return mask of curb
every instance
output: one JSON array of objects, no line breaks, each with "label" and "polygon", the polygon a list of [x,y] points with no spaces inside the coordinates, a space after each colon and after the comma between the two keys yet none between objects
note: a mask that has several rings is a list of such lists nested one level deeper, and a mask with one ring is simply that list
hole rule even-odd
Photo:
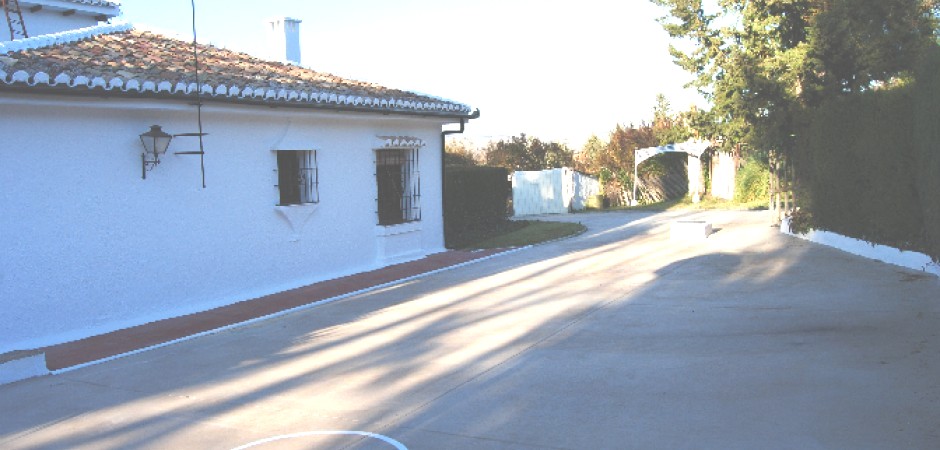
[{"label": "curb", "polygon": [[44,375],[56,375],[87,367],[183,342],[200,337],[214,334],[300,311],[318,307],[344,299],[443,272],[464,267],[501,256],[515,253],[531,247],[525,247],[505,249],[492,254],[389,281],[326,298],[276,312],[255,317],[208,330],[198,332],[159,343],[54,370],[48,369],[45,352],[40,349],[12,352],[0,356],[0,386]]}]

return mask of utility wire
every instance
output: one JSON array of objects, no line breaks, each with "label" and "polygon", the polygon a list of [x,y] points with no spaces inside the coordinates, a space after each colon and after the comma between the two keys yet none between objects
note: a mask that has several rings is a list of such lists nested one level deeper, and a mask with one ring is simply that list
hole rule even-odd
[{"label": "utility wire", "polygon": [[193,44],[193,53],[195,69],[196,83],[196,97],[197,115],[199,148],[200,162],[202,178],[202,187],[206,189],[205,176],[204,151],[203,138],[202,110],[201,91],[202,84],[199,75],[200,67],[197,41],[196,12],[195,0],[191,0],[192,20]]}]

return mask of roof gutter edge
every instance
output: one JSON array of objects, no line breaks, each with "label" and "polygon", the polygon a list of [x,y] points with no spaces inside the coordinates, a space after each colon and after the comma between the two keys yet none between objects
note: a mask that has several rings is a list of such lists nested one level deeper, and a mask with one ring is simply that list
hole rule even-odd
[{"label": "roof gutter edge", "polygon": [[[400,109],[364,107],[330,104],[305,103],[277,100],[273,101],[262,99],[237,99],[222,97],[211,97],[201,96],[202,103],[213,103],[273,108],[283,108],[305,110],[349,112],[371,114],[428,117],[454,119],[474,119],[479,117],[479,109],[473,112],[404,110]],[[103,99],[145,99],[171,101],[184,101],[192,103],[198,100],[195,95],[171,95],[157,93],[121,91],[118,95],[113,95],[103,89],[75,90],[67,87],[43,86],[38,85],[25,88],[21,85],[11,85],[0,83],[0,92],[12,92],[23,95],[54,95],[74,97],[91,97]]]}]

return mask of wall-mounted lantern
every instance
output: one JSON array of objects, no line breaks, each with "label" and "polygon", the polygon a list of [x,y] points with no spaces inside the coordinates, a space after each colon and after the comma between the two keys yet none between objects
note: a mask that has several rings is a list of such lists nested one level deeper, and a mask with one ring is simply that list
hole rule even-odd
[{"label": "wall-mounted lantern", "polygon": [[160,156],[165,153],[173,136],[163,131],[160,125],[152,125],[149,131],[139,135],[141,141],[144,149],[141,155],[142,165],[142,178],[146,180],[146,172],[160,163]]}]

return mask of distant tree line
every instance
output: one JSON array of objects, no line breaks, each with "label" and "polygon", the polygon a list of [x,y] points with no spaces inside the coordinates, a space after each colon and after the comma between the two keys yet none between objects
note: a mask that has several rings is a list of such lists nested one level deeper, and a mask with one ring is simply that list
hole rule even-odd
[{"label": "distant tree line", "polygon": [[446,164],[453,166],[484,165],[494,167],[501,167],[514,171],[533,171],[572,166],[574,159],[574,152],[564,144],[551,141],[546,141],[523,134],[493,142],[489,142],[481,151],[473,149],[466,141],[456,140],[448,141],[446,149]]},{"label": "distant tree line", "polygon": [[516,171],[534,171],[571,166],[573,162],[573,151],[564,144],[550,141],[543,141],[537,138],[531,138],[525,134],[521,134],[508,139],[489,144],[484,151],[484,158],[487,165],[507,168]]},{"label": "distant tree line", "polygon": [[[696,134],[694,123],[702,119],[702,113],[694,108],[682,113],[673,113],[667,99],[661,93],[656,99],[651,121],[635,125],[616,125],[605,140],[593,135],[577,152],[564,144],[522,134],[490,143],[481,149],[476,149],[466,141],[454,139],[447,143],[445,159],[448,166],[464,166],[481,165],[506,168],[511,171],[531,171],[565,167],[571,167],[583,173],[598,177],[603,186],[604,194],[615,205],[629,203],[633,188],[633,175],[634,153],[636,149],[678,142],[684,142]],[[668,169],[658,157],[641,166],[641,177],[662,176]]]}]

